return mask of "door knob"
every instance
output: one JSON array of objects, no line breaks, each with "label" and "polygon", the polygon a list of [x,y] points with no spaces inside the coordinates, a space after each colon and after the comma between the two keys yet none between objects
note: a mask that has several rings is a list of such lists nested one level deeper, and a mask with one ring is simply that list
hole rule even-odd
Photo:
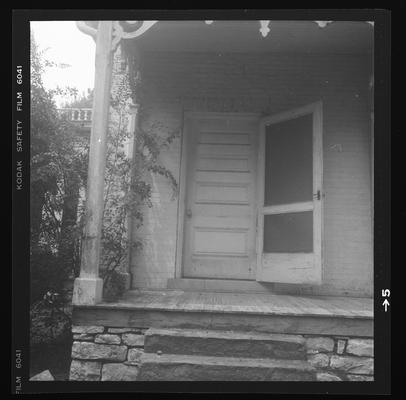
[{"label": "door knob", "polygon": [[187,217],[190,218],[192,217],[192,213],[191,209],[187,209],[186,214]]}]

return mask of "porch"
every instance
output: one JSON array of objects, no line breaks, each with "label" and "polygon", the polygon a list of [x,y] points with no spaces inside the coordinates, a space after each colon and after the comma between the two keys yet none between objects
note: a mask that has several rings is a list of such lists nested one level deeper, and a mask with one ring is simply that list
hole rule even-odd
[{"label": "porch", "polygon": [[215,291],[189,291],[162,289],[158,290],[130,290],[117,302],[102,302],[95,305],[74,306],[73,325],[92,325],[126,327],[184,328],[234,330],[276,333],[357,336],[373,337],[373,300],[368,298],[353,298],[347,297],[279,295],[255,292],[251,293],[230,293]]},{"label": "porch", "polygon": [[112,303],[102,302],[95,305],[75,306],[73,314],[73,341],[70,380],[157,381],[225,381],[229,380],[252,381],[373,381],[373,300],[364,298],[275,295],[255,292],[251,293],[236,293],[170,290],[129,290],[122,299]]},{"label": "porch", "polygon": [[[155,180],[152,206],[139,233],[145,240],[145,247],[138,254],[130,254],[127,272],[132,281],[123,297],[113,303],[103,300],[99,265],[104,146],[107,127],[111,52],[118,41],[132,35],[117,23],[100,22],[98,31],[92,28],[100,50],[96,81],[89,176],[88,207],[90,216],[85,238],[81,275],[75,282],[73,321],[74,342],[71,375],[73,379],[136,380],[139,372],[145,380],[230,379],[247,376],[261,380],[373,380],[372,217],[371,186],[371,132],[369,106],[369,81],[372,32],[367,24],[339,23],[327,31],[319,24],[280,21],[273,25],[272,39],[265,41],[252,29],[258,22],[220,22],[205,36],[208,27],[201,21],[189,21],[184,24],[140,24],[132,37],[152,29],[134,42],[126,41],[126,51],[144,64],[138,71],[146,83],[142,105],[150,108],[152,120],[182,127],[180,136],[163,155],[167,166],[179,179],[180,193],[175,202],[169,199],[167,182]],[[213,340],[220,348],[225,341],[245,342],[243,359],[236,358],[233,350],[221,355],[206,349]],[[280,359],[293,343],[299,347],[287,366]],[[269,21],[261,21],[261,35],[266,38]],[[160,329],[158,347],[147,343]],[[282,161],[266,171],[267,160],[273,158]],[[250,344],[260,343],[264,356],[255,353]],[[281,184],[267,190],[271,171],[273,181]],[[166,336],[178,342],[173,347],[165,345]],[[241,375],[231,373],[242,362]],[[286,188],[296,188],[298,193],[283,193]],[[278,131],[283,140],[271,142]],[[133,128],[140,124],[136,113],[133,120]],[[287,372],[280,375],[268,372],[281,369]],[[195,348],[200,352],[197,359],[191,359]],[[189,339],[197,345],[182,347]],[[288,168],[292,172],[289,179],[283,178]],[[220,364],[222,373],[217,377],[215,372]],[[290,123],[299,120],[297,129]],[[275,193],[285,198],[272,199]],[[166,376],[165,367],[173,371]],[[298,181],[307,185],[304,191]]]},{"label": "porch", "polygon": [[[81,29],[97,38],[95,103],[93,113],[87,208],[91,217],[87,222],[80,277],[76,280],[74,302],[76,306],[96,304],[102,300],[102,283],[99,277],[99,263],[103,173],[112,55],[119,41],[131,60],[130,74],[140,75],[144,82],[143,96],[132,100],[150,109],[150,122],[168,123],[170,127],[181,126],[179,139],[163,154],[165,165],[178,179],[180,193],[176,201],[169,199],[167,182],[156,180],[153,185],[152,212],[147,211],[143,228],[136,233],[146,239],[142,251],[129,253],[127,271],[130,288],[157,289],[165,290],[173,279],[181,279],[191,290],[198,278],[229,279],[229,286],[242,279],[267,283],[279,293],[287,293],[370,297],[372,277],[371,138],[368,87],[373,31],[367,23],[308,21],[224,21],[189,21],[181,22],[127,22],[122,24],[115,22],[101,22],[97,31],[94,25],[81,23]],[[131,122],[134,133],[141,124],[136,111]],[[269,170],[269,158],[275,160]],[[130,238],[133,230],[129,220]]]}]

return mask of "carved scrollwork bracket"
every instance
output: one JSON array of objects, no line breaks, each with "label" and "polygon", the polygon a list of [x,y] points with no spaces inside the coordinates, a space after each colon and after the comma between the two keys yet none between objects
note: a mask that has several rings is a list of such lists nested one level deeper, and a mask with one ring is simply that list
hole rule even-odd
[{"label": "carved scrollwork bracket", "polygon": [[112,50],[114,51],[122,39],[133,39],[139,37],[159,21],[155,20],[156,21],[150,20],[152,21],[126,21],[127,24],[132,25],[139,25],[135,30],[128,32],[123,29],[123,27],[119,21],[113,21],[113,31]]},{"label": "carved scrollwork bracket", "polygon": [[[119,21],[113,21],[112,39],[111,46],[111,51],[115,51],[122,39],[133,39],[139,37],[154,25],[159,21],[125,21],[127,26],[133,26],[136,28],[130,31],[124,30],[122,23]],[[90,35],[96,42],[97,34],[97,28],[91,26],[84,21],[77,21],[76,24],[79,30],[88,35]]]},{"label": "carved scrollwork bracket", "polygon": [[[157,20],[151,20],[149,21],[113,21],[112,42],[112,52],[116,49],[121,40],[126,39],[135,39],[143,34],[158,22]],[[97,34],[97,28],[91,26],[84,21],[76,21],[77,26],[82,32],[91,36],[96,40]],[[270,27],[271,21],[269,20],[259,20],[260,28],[259,30],[264,39],[270,31]],[[324,28],[335,21],[314,21],[320,28]],[[215,21],[211,20],[205,20],[206,25],[210,25]],[[373,26],[374,25],[374,21],[364,21]],[[122,24],[127,25],[125,30]]]},{"label": "carved scrollwork bracket", "polygon": [[76,21],[76,25],[79,30],[86,34],[90,36],[96,41],[97,35],[97,29],[89,25],[84,21]]}]

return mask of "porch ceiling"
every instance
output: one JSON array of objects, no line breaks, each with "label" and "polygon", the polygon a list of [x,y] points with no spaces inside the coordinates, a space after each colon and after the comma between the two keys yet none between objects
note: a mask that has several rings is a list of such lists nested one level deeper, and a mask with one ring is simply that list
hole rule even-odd
[{"label": "porch ceiling", "polygon": [[372,25],[362,21],[336,21],[321,28],[313,21],[271,21],[269,26],[270,30],[268,34],[264,39],[259,31],[260,27],[259,21],[215,21],[209,25],[202,21],[160,21],[136,40],[137,47],[144,51],[175,51],[198,52],[273,52],[308,53],[355,54],[372,52],[374,29]]}]

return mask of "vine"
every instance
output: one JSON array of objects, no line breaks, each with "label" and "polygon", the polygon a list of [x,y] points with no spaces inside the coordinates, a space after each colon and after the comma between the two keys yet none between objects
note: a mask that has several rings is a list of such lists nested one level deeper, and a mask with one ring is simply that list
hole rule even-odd
[{"label": "vine", "polygon": [[[141,81],[139,71],[134,63],[127,58],[125,64],[119,52],[115,55],[113,71],[113,81],[111,95],[110,119],[107,152],[102,237],[101,275],[104,280],[104,291],[105,297],[114,299],[122,293],[125,288],[124,279],[119,274],[125,270],[129,252],[140,250],[142,246],[142,239],[136,237],[135,232],[129,232],[129,218],[135,231],[143,225],[143,210],[145,206],[152,207],[152,186],[147,181],[148,174],[157,174],[167,179],[172,189],[172,198],[176,197],[178,190],[178,184],[171,171],[160,162],[159,157],[162,150],[167,149],[179,134],[179,130],[170,130],[163,124],[159,122],[149,123],[150,117],[143,105],[144,94],[144,87]],[[138,106],[137,115],[138,123],[134,132],[129,132],[129,120],[131,105],[136,102]],[[134,134],[135,144],[132,149],[133,155],[129,147]]]}]

